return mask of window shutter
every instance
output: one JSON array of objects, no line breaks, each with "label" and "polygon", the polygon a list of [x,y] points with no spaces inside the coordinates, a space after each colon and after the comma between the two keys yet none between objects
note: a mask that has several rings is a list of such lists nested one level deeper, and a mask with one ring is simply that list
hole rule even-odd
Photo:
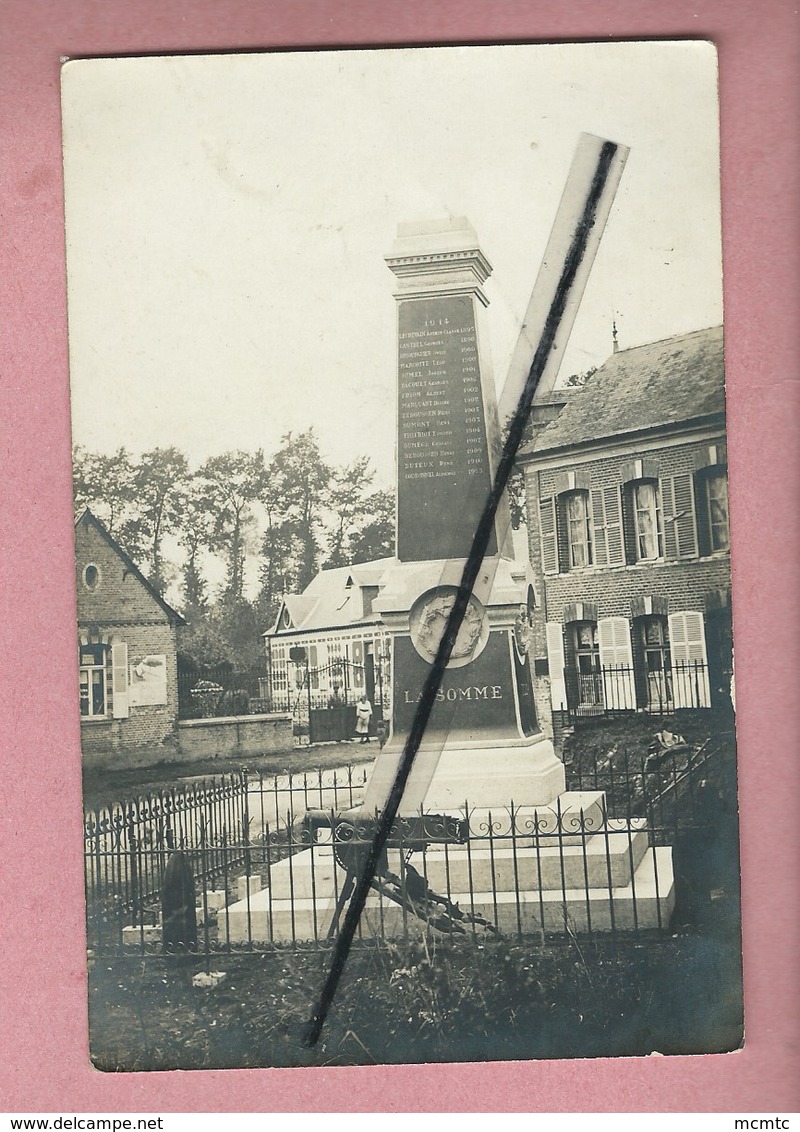
[{"label": "window shutter", "polygon": [[567,706],[565,674],[565,662],[563,632],[563,626],[557,622],[546,622],[546,635],[552,710],[565,710]]},{"label": "window shutter", "polygon": [[636,703],[632,651],[631,647],[630,624],[626,618],[618,617],[611,617],[598,620],[598,641],[603,683],[605,707],[613,709],[634,710]]},{"label": "window shutter", "polygon": [[556,503],[555,498],[540,499],[540,528],[543,572],[547,574],[555,574],[559,572],[559,566],[557,538]]},{"label": "window shutter", "polygon": [[111,644],[112,678],[112,718],[128,718],[129,714],[128,665],[128,648],[126,643],[120,642]]},{"label": "window shutter", "polygon": [[674,489],[674,478],[666,477],[660,481],[662,505],[663,510],[662,514],[664,531],[664,542],[665,556],[669,561],[679,557],[677,547],[677,534],[675,518],[677,509],[675,504]]},{"label": "window shutter", "polygon": [[682,558],[692,558],[698,556],[698,543],[696,521],[696,512],[693,477],[690,473],[684,473],[673,477],[673,486],[676,520],[675,526],[676,532],[678,556]]},{"label": "window shutter", "polygon": [[605,509],[602,489],[592,489],[590,493],[594,559],[595,564],[601,566],[608,565],[608,558],[605,515]]},{"label": "window shutter", "polygon": [[698,553],[704,557],[712,552],[710,527],[708,509],[709,505],[707,476],[702,472],[698,472],[694,481],[694,492],[696,504],[696,522],[698,537]]},{"label": "window shutter", "polygon": [[608,564],[611,566],[624,564],[625,558],[622,528],[622,516],[620,490],[619,486],[615,485],[603,489],[606,526],[606,536],[608,556]]},{"label": "window shutter", "polygon": [[706,647],[703,616],[700,612],[686,611],[671,614],[668,619],[669,625],[670,649],[673,684],[673,698],[675,707],[694,708],[711,706]]},{"label": "window shutter", "polygon": [[689,472],[662,479],[661,487],[665,544],[665,554],[668,559],[698,557],[698,542],[693,477]]},{"label": "window shutter", "polygon": [[600,489],[593,489],[590,494],[591,502],[592,523],[596,565],[624,565],[625,559],[622,526],[622,516],[620,488],[617,484]]}]

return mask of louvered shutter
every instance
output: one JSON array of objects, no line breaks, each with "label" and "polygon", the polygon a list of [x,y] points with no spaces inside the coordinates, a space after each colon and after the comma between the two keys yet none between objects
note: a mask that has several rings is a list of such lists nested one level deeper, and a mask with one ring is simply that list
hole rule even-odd
[{"label": "louvered shutter", "polygon": [[669,625],[670,649],[673,686],[673,700],[676,708],[703,708],[711,706],[711,702],[703,615],[699,612],[687,611],[670,614],[668,619]]},{"label": "louvered shutter", "polygon": [[590,492],[593,541],[594,563],[601,566],[605,565],[614,566],[624,564],[625,558],[622,525],[622,515],[620,489],[618,485],[613,485],[600,489],[594,489]]},{"label": "louvered shutter", "polygon": [[672,477],[676,520],[675,525],[678,556],[682,558],[698,557],[698,543],[696,521],[696,510],[693,477],[689,472]]},{"label": "louvered shutter", "polygon": [[112,643],[111,649],[112,669],[112,718],[129,718],[128,650],[127,644],[122,642]]},{"label": "louvered shutter", "polygon": [[605,706],[610,709],[633,710],[636,705],[632,650],[631,646],[630,625],[626,618],[618,617],[611,617],[598,620],[598,642],[603,684]]},{"label": "louvered shutter", "polygon": [[540,525],[542,560],[542,566],[544,574],[555,574],[559,572],[559,564],[557,538],[556,503],[555,498],[540,499]]},{"label": "louvered shutter", "polygon": [[622,524],[621,492],[619,485],[613,485],[603,489],[608,560],[608,566],[624,565],[625,557]]},{"label": "louvered shutter", "polygon": [[676,508],[673,484],[673,478],[665,477],[660,482],[660,486],[662,505],[662,517],[664,532],[664,547],[665,557],[669,560],[673,560],[679,557],[677,547],[676,520],[675,522]]},{"label": "louvered shutter", "polygon": [[602,489],[592,489],[590,493],[594,562],[596,565],[603,566],[608,565],[608,557],[606,531],[605,510]]},{"label": "louvered shutter", "polygon": [[567,705],[565,675],[565,663],[563,633],[563,626],[557,622],[547,622],[546,627],[546,635],[548,658],[548,665],[551,693],[551,701],[553,710],[565,710]]},{"label": "louvered shutter", "polygon": [[698,544],[693,476],[687,472],[660,480],[662,503],[662,517],[664,529],[665,555],[669,559],[698,557]]}]

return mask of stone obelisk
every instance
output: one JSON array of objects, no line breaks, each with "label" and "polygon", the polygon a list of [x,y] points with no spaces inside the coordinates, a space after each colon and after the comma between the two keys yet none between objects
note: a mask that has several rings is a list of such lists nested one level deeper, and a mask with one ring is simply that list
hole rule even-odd
[{"label": "stone obelisk", "polygon": [[[492,271],[470,224],[461,217],[439,222],[401,225],[387,262],[397,281],[398,368],[397,373],[397,564],[385,575],[381,594],[374,604],[390,632],[392,651],[392,714],[389,741],[377,758],[364,803],[366,810],[380,809],[388,793],[491,486],[501,444],[494,384],[479,322],[488,301],[482,287]],[[400,806],[400,814],[458,811],[466,801],[474,807],[547,805],[564,790],[564,769],[537,722],[530,667],[519,622],[530,616],[535,600],[529,565],[514,562],[506,502],[497,511],[487,553]]]}]

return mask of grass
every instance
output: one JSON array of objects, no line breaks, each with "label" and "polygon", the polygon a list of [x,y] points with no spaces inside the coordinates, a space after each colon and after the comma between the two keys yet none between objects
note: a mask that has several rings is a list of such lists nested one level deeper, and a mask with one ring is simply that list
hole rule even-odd
[{"label": "grass", "polygon": [[318,1046],[310,1050],[302,1045],[303,1032],[330,959],[328,953],[276,951],[265,955],[219,956],[217,965],[229,974],[216,989],[206,990],[191,986],[192,962],[156,959],[97,964],[90,976],[91,1043],[95,1067],[108,1071],[383,1064],[632,1055],[724,1052],[741,1044],[740,958],[737,941],[680,933],[659,940],[552,944],[491,938],[419,942],[353,951]]}]

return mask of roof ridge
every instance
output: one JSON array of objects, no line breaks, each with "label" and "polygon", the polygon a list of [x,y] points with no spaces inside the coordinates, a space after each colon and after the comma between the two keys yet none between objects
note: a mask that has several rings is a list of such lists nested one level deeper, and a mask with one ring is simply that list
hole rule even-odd
[{"label": "roof ridge", "polygon": [[679,334],[613,353],[565,405],[561,413],[541,429],[530,451],[551,451],[574,444],[618,438],[648,428],[664,427],[724,412],[724,326],[719,324]]},{"label": "roof ridge", "polygon": [[694,330],[666,336],[664,338],[646,342],[639,343],[633,346],[628,346],[623,348],[619,348],[616,352],[611,354],[601,365],[597,367],[598,371],[610,360],[624,353],[629,353],[640,349],[658,346],[664,343],[672,341],[674,342],[713,330],[717,330],[724,331],[724,324],[719,323],[708,326],[699,328]]}]

